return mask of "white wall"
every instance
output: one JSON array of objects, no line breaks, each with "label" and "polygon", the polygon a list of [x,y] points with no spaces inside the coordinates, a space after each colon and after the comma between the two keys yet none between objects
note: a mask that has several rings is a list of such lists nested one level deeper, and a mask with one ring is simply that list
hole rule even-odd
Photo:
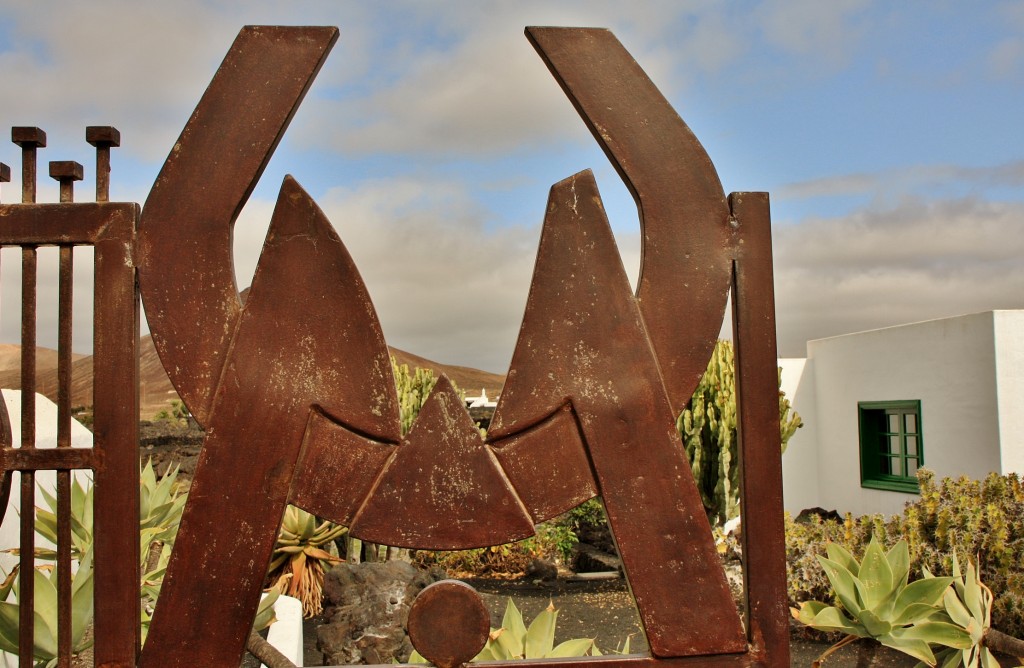
[{"label": "white wall", "polygon": [[1024,475],[1024,311],[994,311],[996,381],[998,401],[1000,456],[1000,472],[1005,473],[1015,472]]},{"label": "white wall", "polygon": [[781,389],[792,404],[793,410],[800,414],[804,424],[791,438],[782,460],[785,509],[795,517],[801,510],[820,506],[818,445],[816,412],[816,399],[813,364],[802,358],[785,358],[777,361],[782,369]]},{"label": "white wall", "polygon": [[[20,543],[20,473],[12,475],[12,487],[3,522],[0,526],[0,550],[18,547]],[[45,396],[38,393],[35,397],[36,423],[36,448],[55,448],[57,440],[57,406]],[[2,396],[7,408],[11,423],[14,447],[20,447],[22,394],[20,390],[2,389]],[[92,433],[73,418],[71,424],[71,447],[92,447]],[[54,471],[40,471],[35,474],[36,489],[42,488],[52,494],[56,488],[56,477]],[[6,574],[18,563],[18,557],[0,552],[0,566]],[[77,471],[73,474],[83,485],[91,478],[91,472]],[[45,507],[45,502],[37,492],[34,505]],[[48,545],[38,534],[36,540],[38,546]]]},{"label": "white wall", "polygon": [[[857,404],[864,401],[921,400],[924,464],[941,476],[966,475],[975,479],[1001,469],[999,413],[996,392],[994,313],[987,312],[852,334],[808,342],[808,355],[815,377],[817,437],[819,449],[818,474],[821,506],[841,511],[898,513],[915,495],[861,488],[860,481]],[[1006,361],[1006,368],[1012,372],[1014,362]],[[1018,398],[1024,388],[1017,386]]]}]

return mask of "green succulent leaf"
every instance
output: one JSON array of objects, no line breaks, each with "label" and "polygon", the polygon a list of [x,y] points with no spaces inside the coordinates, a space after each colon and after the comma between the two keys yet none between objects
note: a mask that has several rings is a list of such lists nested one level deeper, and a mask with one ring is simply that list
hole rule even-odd
[{"label": "green succulent leaf", "polygon": [[969,561],[967,567],[967,573],[964,584],[963,600],[973,617],[979,621],[984,619],[985,615],[985,607],[982,600],[982,591],[979,579],[973,564]]},{"label": "green succulent leaf", "polygon": [[895,633],[879,637],[878,641],[882,644],[914,657],[925,663],[929,666],[934,666],[936,662],[935,656],[927,642],[919,639],[905,639],[898,637]]},{"label": "green succulent leaf", "polygon": [[[473,662],[488,661],[497,661],[508,660],[508,657],[496,655],[492,649],[493,645],[493,641],[489,641],[480,652],[474,657]],[[409,663],[415,663],[410,655]],[[418,654],[414,649],[413,654]]]},{"label": "green succulent leaf", "polygon": [[889,551],[886,555],[887,560],[892,571],[893,583],[902,587],[907,586],[909,577],[910,563],[909,548],[906,540],[900,539]]},{"label": "green succulent leaf", "polygon": [[531,623],[527,631],[525,641],[526,652],[524,656],[528,659],[546,657],[553,649],[555,630],[557,618],[557,611],[550,603],[547,608],[539,613]]},{"label": "green succulent leaf", "polygon": [[872,611],[893,593],[894,586],[892,569],[886,556],[877,540],[873,537],[866,550],[857,576],[854,581],[860,594],[864,607]]},{"label": "green succulent leaf", "polygon": [[869,610],[862,610],[856,614],[857,619],[864,627],[871,636],[878,637],[887,634],[894,629],[892,624],[887,621],[880,618],[873,612]]},{"label": "green succulent leaf", "polygon": [[893,626],[904,626],[924,622],[933,616],[938,610],[933,606],[922,603],[911,603],[903,609],[899,615],[891,617]]},{"label": "green succulent leaf", "polygon": [[832,606],[826,606],[818,602],[803,603],[799,612],[798,620],[807,625],[822,631],[841,631],[849,635],[855,635],[859,637],[868,637],[869,634],[862,625],[847,618],[839,608]]},{"label": "green succulent leaf", "polygon": [[854,615],[864,607],[859,602],[857,592],[856,579],[847,568],[836,562],[818,555],[817,559],[822,566],[839,600],[847,611]]},{"label": "green succulent leaf", "polygon": [[911,604],[923,604],[935,608],[943,599],[944,593],[954,579],[950,577],[932,577],[912,582],[903,589],[896,601],[893,612],[895,618],[900,618]]},{"label": "green succulent leaf", "polygon": [[594,640],[587,638],[581,638],[564,641],[552,649],[546,656],[546,658],[557,658],[580,657],[586,655],[594,645]]},{"label": "green succulent leaf", "polygon": [[851,553],[842,546],[837,543],[829,542],[826,547],[826,551],[829,559],[845,567],[854,577],[858,576],[860,565]]},{"label": "green succulent leaf", "polygon": [[899,637],[906,639],[915,639],[922,640],[930,644],[937,644],[956,649],[967,649],[975,644],[966,630],[954,624],[941,622],[924,622],[899,631]]},{"label": "green succulent leaf", "polygon": [[945,590],[943,597],[943,602],[945,610],[953,622],[962,627],[966,628],[972,620],[971,614],[961,601],[954,588],[950,587]]},{"label": "green succulent leaf", "polygon": [[499,636],[498,640],[505,646],[509,648],[509,654],[512,656],[525,656],[525,647],[524,643],[527,634],[527,630],[521,613],[515,605],[511,598],[509,598],[503,618],[502,623],[502,627],[506,631],[501,635],[509,637],[504,640]]}]

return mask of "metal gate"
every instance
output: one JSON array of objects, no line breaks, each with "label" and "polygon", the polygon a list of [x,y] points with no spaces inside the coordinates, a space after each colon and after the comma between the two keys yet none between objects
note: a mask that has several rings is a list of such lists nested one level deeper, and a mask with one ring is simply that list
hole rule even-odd
[{"label": "metal gate", "polygon": [[[139,301],[134,258],[135,232],[140,210],[137,204],[108,202],[110,148],[119,144],[119,133],[112,127],[87,127],[86,139],[96,147],[96,202],[74,203],[73,184],[84,177],[79,163],[60,161],[49,162],[49,174],[60,182],[60,203],[36,203],[37,151],[46,146],[46,134],[37,127],[14,127],[11,138],[22,150],[22,203],[0,204],[0,246],[20,248],[22,265],[21,342],[22,415],[8,417],[6,407],[0,402],[2,494],[0,508],[5,508],[14,473],[20,473],[20,588],[19,653],[21,666],[32,666],[34,626],[35,472],[43,470],[56,470],[58,611],[57,618],[58,667],[71,665],[71,532],[70,483],[72,470],[92,470],[95,484],[94,627],[96,665],[133,666],[139,651],[139,548],[138,369]],[[92,449],[71,447],[71,388],[72,282],[75,247],[94,247],[94,420]],[[58,430],[56,449],[35,448],[36,321],[39,308],[58,309]],[[59,303],[39,305],[37,297],[38,247],[59,247]],[[21,443],[11,443],[10,421],[21,419]],[[6,164],[0,172],[6,181],[11,177]]]}]

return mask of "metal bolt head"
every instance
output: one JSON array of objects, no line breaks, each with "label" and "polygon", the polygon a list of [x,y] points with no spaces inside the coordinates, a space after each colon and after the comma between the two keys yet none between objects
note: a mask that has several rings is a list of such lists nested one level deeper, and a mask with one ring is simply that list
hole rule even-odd
[{"label": "metal bolt head", "polygon": [[115,147],[120,147],[120,134],[118,130],[111,126],[87,126],[86,131],[86,139],[88,143],[98,148],[102,146]]},{"label": "metal bolt head", "polygon": [[61,181],[78,181],[83,179],[84,175],[84,169],[82,165],[75,161],[49,161],[49,175],[56,180]]},{"label": "metal bolt head", "polygon": [[46,148],[46,135],[44,131],[37,127],[31,126],[16,126],[12,128],[12,142],[24,148],[32,148],[30,147],[42,148]]}]

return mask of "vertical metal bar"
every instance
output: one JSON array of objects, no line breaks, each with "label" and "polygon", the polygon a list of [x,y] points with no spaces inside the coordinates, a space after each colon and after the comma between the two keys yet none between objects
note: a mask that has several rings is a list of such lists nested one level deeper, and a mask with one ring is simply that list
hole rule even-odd
[{"label": "vertical metal bar", "polygon": [[728,199],[742,243],[738,245],[740,252],[734,264],[733,291],[733,330],[736,347],[736,373],[742,520],[743,564],[746,592],[747,623],[752,652],[764,661],[759,665],[782,668],[790,666],[786,584],[780,429],[777,400],[778,374],[769,202],[767,193],[733,193]]},{"label": "vertical metal bar", "polygon": [[[56,472],[57,486],[57,575],[58,602],[57,629],[58,668],[70,668],[73,630],[72,607],[71,544],[71,471],[61,470]],[[58,398],[57,448],[71,448],[71,369],[73,282],[73,248],[69,246],[60,246],[58,309]],[[50,162],[50,176],[58,180],[60,184],[60,203],[72,204],[74,181],[82,179],[83,171],[81,164],[73,162]]]},{"label": "vertical metal bar", "polygon": [[[21,448],[35,448],[35,377],[36,355],[36,289],[37,257],[34,245],[22,248],[22,317],[21,362],[22,405]],[[22,471],[21,476],[21,526],[19,590],[20,611],[19,618],[19,667],[31,668],[33,662],[34,610],[34,522],[35,484],[33,471]],[[14,127],[12,131],[12,141],[22,147],[22,203],[34,203],[36,198],[36,172],[37,148],[46,146],[45,132],[33,127]]]},{"label": "vertical metal bar", "polygon": [[94,319],[94,448],[102,448],[102,464],[95,469],[95,588],[104,593],[95,600],[95,665],[114,667],[135,666],[140,647],[139,546],[138,362],[139,300],[134,260],[131,256],[139,210],[136,206],[132,219],[111,221],[95,246],[95,292],[103,298],[96,300]]},{"label": "vertical metal bar", "polygon": [[[21,369],[22,403],[21,420],[21,449],[35,448],[36,289],[37,258],[34,246],[22,249],[22,302]],[[19,665],[23,668],[32,667],[34,622],[34,518],[35,490],[34,471],[21,471],[21,509],[19,597],[20,604]]]},{"label": "vertical metal bar", "polygon": [[86,141],[96,148],[96,202],[103,202],[109,201],[110,147],[120,147],[120,134],[116,128],[109,126],[88,126],[86,130]]},{"label": "vertical metal bar", "polygon": [[[70,668],[73,629],[72,624],[71,529],[71,471],[61,470],[56,473],[57,480],[58,626],[58,668]],[[71,369],[73,250],[70,246],[61,246],[60,251],[58,312],[58,427],[57,448],[71,448]]]}]

